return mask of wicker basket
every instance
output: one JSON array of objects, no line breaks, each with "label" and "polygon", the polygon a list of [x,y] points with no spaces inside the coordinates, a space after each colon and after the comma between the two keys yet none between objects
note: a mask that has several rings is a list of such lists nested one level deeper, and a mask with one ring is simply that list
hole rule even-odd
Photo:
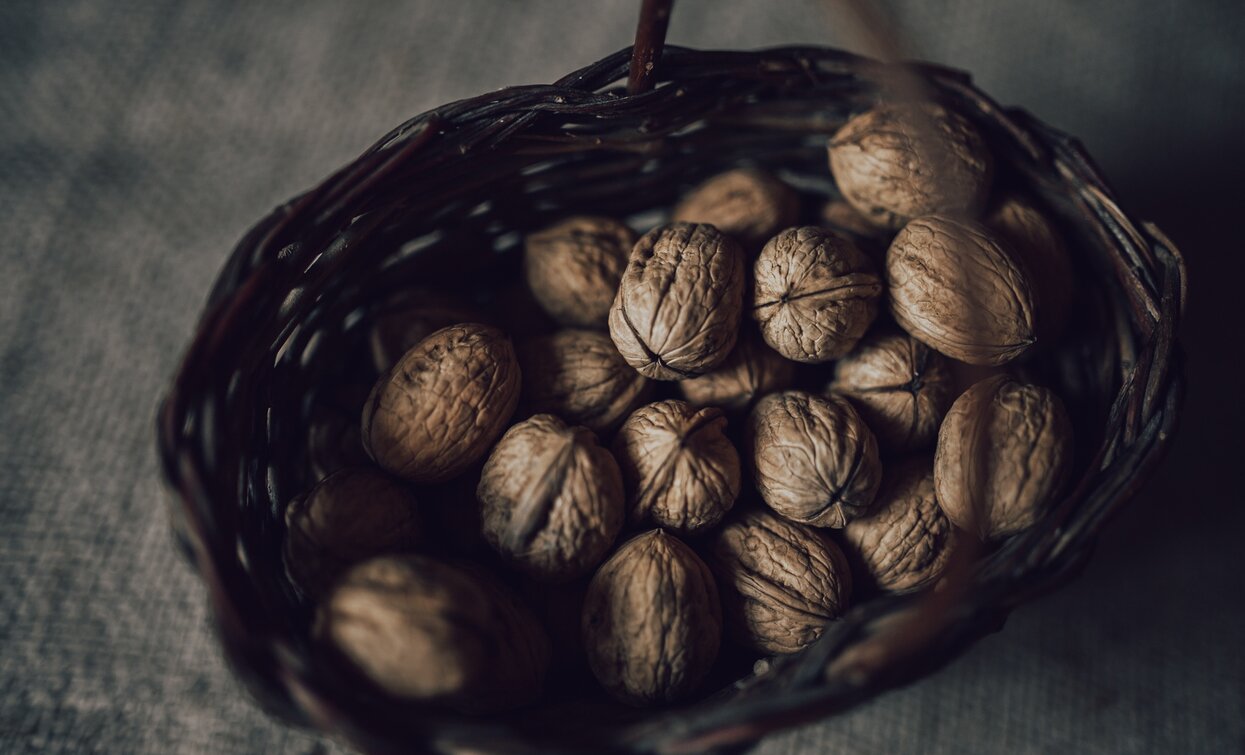
[{"label": "wicker basket", "polygon": [[800,654],[726,668],[709,696],[675,709],[645,712],[571,694],[515,715],[480,719],[437,708],[402,705],[369,692],[320,656],[308,640],[309,608],[288,584],[280,560],[283,505],[312,481],[305,437],[316,414],[370,380],[365,353],[367,328],[386,307],[428,283],[485,300],[516,275],[521,234],[572,212],[606,213],[650,224],[692,183],[732,166],[764,165],[811,196],[835,194],[826,165],[825,138],[850,115],[874,102],[894,69],[841,51],[810,46],[735,53],[662,47],[662,22],[639,34],[629,87],[624,88],[634,50],[623,50],[549,85],[515,87],[437,108],[404,123],[331,178],[268,214],[238,244],[215,284],[194,339],[159,414],[159,446],[179,540],[207,584],[221,640],[232,666],[266,708],[288,721],[318,727],[369,751],[453,750],[686,752],[744,743],[773,730],[823,717],[926,674],[1002,623],[1012,607],[1067,580],[1083,566],[1099,528],[1142,484],[1161,456],[1175,428],[1183,384],[1175,335],[1184,297],[1183,265],[1175,248],[1156,228],[1126,215],[1079,143],[1019,110],[1001,108],[959,72],[932,66],[907,67],[936,98],[970,118],[987,137],[1000,165],[998,180],[1038,197],[1068,237],[1081,283],[1074,336],[1029,366],[1064,396],[1077,426],[1077,482],[1039,524],[985,553],[964,553],[953,560],[951,588],[929,594],[878,597],[860,604]]}]

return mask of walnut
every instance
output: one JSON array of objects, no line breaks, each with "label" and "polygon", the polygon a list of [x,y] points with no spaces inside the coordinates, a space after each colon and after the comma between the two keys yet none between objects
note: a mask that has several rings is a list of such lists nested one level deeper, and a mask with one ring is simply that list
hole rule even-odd
[{"label": "walnut", "polygon": [[912,335],[946,356],[975,365],[1000,365],[1024,353],[1036,341],[1034,297],[1025,270],[986,227],[972,221],[937,215],[912,220],[896,237],[888,250],[886,263],[892,313],[898,323]]},{"label": "walnut", "polygon": [[408,555],[373,559],[350,569],[318,610],[312,634],[336,649],[356,670],[383,691],[400,699],[441,702],[464,711],[481,712],[515,708],[532,702],[538,697],[549,661],[549,641],[531,613],[505,587],[476,568],[452,566],[427,557]]},{"label": "walnut", "polygon": [[408,351],[392,370],[378,381],[367,401],[362,418],[363,448],[382,468],[408,480],[423,483],[441,482],[456,476],[484,454],[503,429],[515,409],[519,395],[520,372],[510,340],[498,329],[478,324],[462,324],[439,330]]},{"label": "walnut", "polygon": [[283,552],[286,567],[293,580],[304,593],[314,596],[322,595],[335,579],[353,564],[384,553],[409,550],[420,542],[423,529],[414,496],[403,484],[378,470],[365,467],[353,467],[333,473],[287,506],[285,516],[287,531]]},{"label": "walnut", "polygon": [[889,239],[888,232],[873,225],[849,203],[841,199],[833,199],[826,202],[821,211],[821,220],[832,231],[843,234],[857,241],[871,242],[880,239]]},{"label": "walnut", "polygon": [[584,643],[592,672],[607,691],[616,698],[635,706],[678,701],[693,693],[715,661],[721,638],[721,611],[715,582],[706,565],[688,546],[661,530],[654,530],[628,540],[600,569],[592,579],[585,599],[582,626]]},{"label": "walnut", "polygon": [[748,447],[757,487],[765,503],[779,514],[793,521],[814,526],[840,528],[864,512],[871,504],[881,481],[882,471],[875,437],[848,402],[840,397],[821,398],[799,390],[767,395],[752,410],[746,427]]},{"label": "walnut", "polygon": [[830,391],[847,397],[857,409],[884,449],[900,452],[922,448],[933,444],[943,417],[953,400],[951,375],[945,358],[918,341],[904,334],[880,334],[864,339],[857,350],[836,362],[834,379],[828,387]]},{"label": "walnut", "polygon": [[363,448],[357,413],[349,414],[331,407],[321,407],[313,412],[307,436],[307,456],[313,479],[319,482],[340,469],[369,464],[370,460]]},{"label": "walnut", "polygon": [[736,345],[723,363],[704,375],[679,382],[680,392],[692,406],[716,406],[728,410],[744,410],[763,395],[789,387],[794,376],[794,364],[780,355],[765,344],[758,331],[749,328],[738,336]]},{"label": "walnut", "polygon": [[897,230],[911,218],[936,213],[973,213],[979,209],[988,195],[994,163],[982,136],[963,116],[932,103],[883,104],[850,119],[829,141],[829,164],[842,196],[874,225]]},{"label": "walnut", "polygon": [[524,376],[521,411],[525,413],[551,412],[572,424],[583,425],[598,433],[610,432],[651,393],[652,383],[625,362],[608,335],[588,330],[564,330],[548,336],[539,337],[520,344],[518,350],[519,363]]},{"label": "walnut", "polygon": [[1070,473],[1072,426],[1061,401],[1053,392],[1039,386],[1022,384],[1004,374],[978,382],[955,401],[940,430],[935,463],[935,482],[938,501],[946,515],[956,525],[987,540],[1014,533],[1032,525],[1052,501]]},{"label": "walnut", "polygon": [[738,240],[744,247],[754,253],[774,234],[796,222],[799,208],[798,198],[792,188],[770,175],[757,170],[737,169],[714,176],[694,189],[675,208],[672,217],[674,221],[709,224]]},{"label": "walnut", "polygon": [[1030,276],[1039,310],[1038,327],[1040,336],[1052,342],[1060,335],[1068,319],[1075,282],[1068,250],[1058,230],[1034,205],[1018,197],[1012,196],[1000,202],[986,218],[984,222],[1023,265]]},{"label": "walnut", "polygon": [[609,451],[599,445],[595,435],[585,427],[570,427],[552,414],[539,414],[510,428],[495,446],[484,467],[476,494],[482,506],[482,525],[486,539],[502,557],[536,579],[547,581],[565,581],[586,573],[599,564],[616,538],[624,519],[623,485],[617,464]]},{"label": "walnut", "polygon": [[820,637],[827,623],[841,615],[846,608],[851,590],[851,576],[843,552],[820,531],[781,519],[763,511],[750,511],[735,519],[716,534],[712,542],[709,562],[720,590],[727,629],[749,647],[768,654],[785,654],[799,651]]},{"label": "walnut", "polygon": [[744,282],[743,256],[738,244],[711,226],[675,223],[649,231],[634,247],[609,316],[609,329],[615,344],[627,363],[648,377],[661,380],[679,380],[704,374],[723,361],[735,344],[741,310]]},{"label": "walnut", "polygon": [[421,291],[410,297],[408,303],[377,318],[369,333],[368,343],[374,367],[378,373],[383,374],[389,371],[406,352],[435,331],[458,323],[481,322],[484,318],[476,309],[451,297],[432,292]]},{"label": "walnut", "polygon": [[577,216],[562,221],[526,237],[523,264],[527,283],[538,302],[549,315],[563,325],[589,328],[606,326],[609,312],[630,252],[636,240],[635,233],[623,223],[605,217]]},{"label": "walnut", "polygon": [[935,494],[932,457],[919,456],[907,459],[888,469],[888,476],[879,493],[874,508],[867,514],[850,522],[843,532],[846,549],[856,557],[880,589],[891,592],[910,592],[931,584],[942,575],[952,550],[953,528],[939,507]]},{"label": "walnut", "polygon": [[680,400],[666,400],[647,405],[634,412],[621,427],[613,443],[613,451],[622,471],[627,500],[628,520],[633,523],[651,522],[685,534],[695,533],[716,525],[734,504],[740,489],[740,463],[738,453],[724,433],[726,420],[720,409],[710,407],[698,410]]},{"label": "walnut", "polygon": [[883,285],[868,259],[850,240],[819,228],[810,226],[785,230],[767,243],[754,264],[753,317],[759,322],[765,342],[788,359],[808,363],[826,362],[849,352],[865,332],[876,316]]}]

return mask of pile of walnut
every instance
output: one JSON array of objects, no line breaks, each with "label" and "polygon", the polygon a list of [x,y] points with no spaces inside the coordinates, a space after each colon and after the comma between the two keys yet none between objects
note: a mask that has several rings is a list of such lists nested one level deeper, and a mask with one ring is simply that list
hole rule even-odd
[{"label": "pile of walnut", "polygon": [[991,191],[992,159],[981,136],[964,118],[935,105],[888,105],[856,116],[829,140],[829,163],[841,197],[826,204],[817,225],[798,225],[800,196],[784,182],[755,170],[731,170],[697,187],[673,210],[672,221],[640,236],[618,219],[571,217],[527,237],[523,270],[531,297],[561,329],[515,340],[467,303],[433,295],[377,325],[371,346],[383,375],[365,402],[358,440],[371,463],[335,471],[287,508],[286,567],[301,590],[318,604],[313,636],[365,682],[401,699],[439,702],[464,711],[495,711],[536,702],[549,669],[583,663],[608,694],[633,705],[664,704],[697,693],[726,642],[762,654],[793,653],[809,645],[848,608],[852,592],[935,589],[955,538],[997,539],[1028,527],[1051,505],[1069,473],[1071,429],[1060,399],[1008,364],[1057,338],[1066,316],[1072,280],[1066,246],[1032,201]]}]

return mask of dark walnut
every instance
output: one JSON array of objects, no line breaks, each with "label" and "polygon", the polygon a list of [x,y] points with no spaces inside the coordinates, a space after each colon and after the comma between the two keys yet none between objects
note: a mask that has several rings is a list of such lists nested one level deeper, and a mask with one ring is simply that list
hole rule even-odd
[{"label": "dark walnut", "polygon": [[997,204],[983,222],[998,236],[1008,250],[1023,263],[1033,285],[1039,312],[1038,322],[1039,337],[1051,343],[1061,334],[1068,320],[1075,283],[1069,252],[1058,229],[1032,203],[1015,196],[1010,196]]},{"label": "dark walnut", "polygon": [[533,702],[538,698],[549,661],[549,640],[530,612],[502,584],[474,568],[458,568],[421,555],[376,558],[349,570],[317,612],[312,635],[335,648],[358,672],[387,694],[403,700],[440,702],[463,711],[484,712],[516,708]]},{"label": "dark walnut", "polygon": [[484,466],[476,495],[482,507],[482,528],[488,542],[505,560],[536,579],[562,582],[587,573],[602,561],[622,526],[624,515],[623,486],[617,463],[609,451],[598,444],[596,436],[585,427],[570,427],[553,415],[539,414],[510,428],[496,445]]},{"label": "dark walnut", "polygon": [[1031,526],[1050,505],[1069,475],[1072,457],[1072,427],[1061,400],[1049,389],[1021,383],[1001,374],[974,385],[955,401],[940,430],[935,463],[935,482],[938,501],[947,517],[957,526],[987,540],[1012,534]]},{"label": "dark walnut", "polygon": [[794,377],[794,364],[765,344],[758,331],[748,328],[738,336],[736,345],[723,363],[704,375],[679,382],[679,389],[686,400],[695,407],[715,406],[728,410],[745,410],[763,395],[789,387]]},{"label": "dark walnut", "polygon": [[821,637],[827,623],[841,615],[847,607],[851,589],[851,575],[842,551],[820,531],[784,520],[762,511],[753,511],[744,514],[722,528],[713,538],[709,563],[719,586],[728,633],[753,649],[768,654],[785,654],[797,652]]},{"label": "dark walnut", "polygon": [[777,513],[793,521],[820,527],[841,528],[868,509],[881,482],[882,469],[875,437],[851,405],[840,397],[821,398],[799,390],[767,395],[752,410],[746,427],[748,447],[757,487],[765,503]]},{"label": "dark walnut", "polygon": [[415,498],[405,485],[380,471],[366,467],[356,467],[341,470],[327,477],[306,493],[290,502],[284,514],[287,530],[283,553],[287,570],[294,581],[305,594],[316,596],[324,594],[333,581],[352,565],[377,555],[410,550],[419,544],[423,530]]},{"label": "dark walnut", "polygon": [[460,323],[482,322],[485,318],[478,310],[451,297],[431,292],[421,291],[409,297],[407,303],[378,317],[370,330],[368,343],[374,367],[379,374],[387,373],[404,354],[429,335],[443,328]]},{"label": "dark walnut", "polygon": [[709,224],[738,240],[747,249],[754,253],[774,234],[796,222],[799,208],[798,198],[792,188],[770,175],[757,170],[735,169],[718,175],[706,181],[689,193],[674,209],[673,221]]},{"label": "dark walnut", "polygon": [[805,363],[821,363],[840,357],[852,349],[876,317],[882,293],[882,282],[867,257],[849,239],[813,226],[787,229],[770,240],[755,261],[752,316],[759,323],[765,342],[786,358]]},{"label": "dark walnut", "polygon": [[849,523],[843,531],[845,547],[866,570],[880,589],[898,593],[913,591],[934,583],[944,572],[953,545],[953,528],[940,508],[935,495],[932,457],[920,456],[907,459],[891,467],[873,508],[868,514]]},{"label": "dark walnut", "polygon": [[745,279],[742,253],[738,244],[712,226],[675,223],[647,232],[635,245],[608,318],[611,337],[626,362],[647,377],[660,380],[679,380],[704,374],[722,362],[734,346],[739,323]]},{"label": "dark walnut", "polygon": [[572,424],[583,425],[598,433],[610,432],[651,393],[652,383],[625,362],[608,335],[588,330],[565,330],[520,343],[517,351],[523,378],[521,413],[552,413]]},{"label": "dark walnut", "polygon": [[639,706],[675,702],[695,692],[716,659],[721,639],[721,610],[715,581],[701,558],[675,537],[656,529],[627,541],[599,570],[590,583],[585,600],[582,622],[583,640],[592,672],[609,694],[626,703]]},{"label": "dark walnut", "polygon": [[628,520],[633,523],[648,522],[669,528],[681,534],[692,534],[716,525],[733,506],[740,489],[740,461],[737,451],[725,435],[726,419],[721,410],[711,407],[697,410],[684,401],[668,400],[644,406],[633,413],[621,427],[613,443],[613,450],[622,471],[627,500]]},{"label": "dark walnut", "polygon": [[383,468],[414,483],[437,483],[453,478],[481,457],[502,431],[517,406],[520,386],[520,372],[511,341],[499,329],[477,324],[460,324],[437,331],[405,354],[392,370],[378,381],[366,403],[362,420],[363,445],[370,457]]},{"label": "dark walnut", "polygon": [[571,327],[604,328],[623,272],[636,239],[634,231],[622,223],[605,217],[579,216],[566,219],[527,237],[523,257],[524,274],[531,291],[544,310],[559,323]]},{"label": "dark walnut", "polygon": [[937,104],[884,104],[850,119],[829,141],[829,163],[836,182],[844,198],[874,225],[897,230],[914,217],[937,213],[976,213],[988,197],[993,170],[993,159],[981,135],[964,117]]},{"label": "dark walnut", "polygon": [[357,412],[347,413],[334,407],[321,407],[313,412],[307,436],[307,456],[313,479],[319,481],[342,469],[370,464],[370,460],[363,448]]},{"label": "dark walnut", "polygon": [[872,242],[889,239],[889,232],[875,226],[846,201],[841,199],[833,199],[826,202],[821,211],[821,220],[828,229],[848,236],[858,241]]},{"label": "dark walnut", "polygon": [[941,422],[954,397],[952,377],[945,358],[911,337],[901,334],[880,334],[864,339],[856,350],[835,363],[835,378],[828,387],[830,391],[848,397],[876,436],[882,448],[889,451],[904,452],[933,445]]},{"label": "dark walnut", "polygon": [[1035,298],[1025,267],[1003,247],[1003,241],[984,226],[972,221],[937,215],[912,220],[896,237],[888,250],[886,264],[892,314],[898,323],[913,336],[946,356],[974,365],[1001,365],[1023,354],[1036,340]]}]

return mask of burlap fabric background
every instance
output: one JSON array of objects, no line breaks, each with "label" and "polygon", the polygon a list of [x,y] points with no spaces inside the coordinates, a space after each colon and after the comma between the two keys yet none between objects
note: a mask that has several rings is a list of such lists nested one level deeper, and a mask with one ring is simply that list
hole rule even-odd
[{"label": "burlap fabric background", "polygon": [[[638,0],[397,2],[77,2],[5,0],[0,15],[0,752],[257,753],[336,751],[336,747],[268,720],[248,702],[225,669],[206,621],[203,591],[172,548],[153,451],[153,413],[213,278],[235,240],[267,209],[317,181],[405,117],[440,103],[510,84],[547,81],[629,43]],[[1088,572],[1072,586],[1015,614],[1005,630],[938,675],[837,719],[767,739],[763,753],[1238,752],[1245,748],[1245,572],[1239,555],[1245,526],[1240,487],[1240,232],[1245,22],[1238,2],[912,0],[889,5],[923,57],[970,69],[1002,102],[1019,103],[1086,140],[1132,205],[1158,221],[1184,246],[1194,283],[1185,333],[1192,387],[1182,436],[1168,464],[1136,505],[1116,521]],[[670,39],[697,46],[740,47],[802,42],[854,45],[819,2],[681,0]]]}]

